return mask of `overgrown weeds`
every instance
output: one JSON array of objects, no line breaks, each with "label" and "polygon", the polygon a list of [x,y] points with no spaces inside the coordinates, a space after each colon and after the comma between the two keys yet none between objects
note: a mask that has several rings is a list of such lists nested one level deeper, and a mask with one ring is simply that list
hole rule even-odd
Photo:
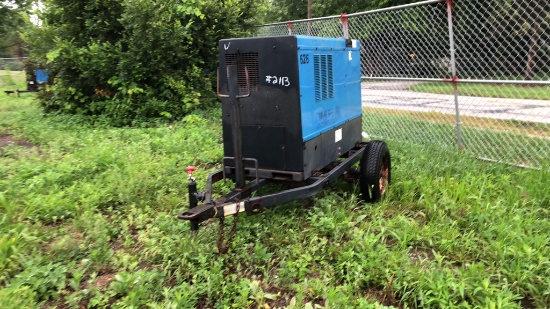
[{"label": "overgrown weeds", "polygon": [[441,148],[389,142],[394,161],[393,182],[387,199],[373,206],[360,201],[358,188],[341,181],[313,199],[285,204],[256,216],[239,218],[237,233],[230,241],[229,254],[217,254],[218,223],[209,221],[197,234],[191,234],[188,223],[176,220],[175,215],[187,207],[185,165],[196,165],[198,182],[202,187],[208,174],[218,167],[222,157],[220,110],[198,111],[173,124],[146,128],[118,128],[81,122],[79,118],[67,116],[43,116],[30,97],[2,99],[0,106],[0,134],[11,134],[40,148],[40,154],[14,144],[0,158],[0,302],[5,308],[56,307],[250,308],[381,308],[385,306],[403,308],[546,308],[550,302],[550,192],[550,174],[547,167],[537,171],[478,161]]}]

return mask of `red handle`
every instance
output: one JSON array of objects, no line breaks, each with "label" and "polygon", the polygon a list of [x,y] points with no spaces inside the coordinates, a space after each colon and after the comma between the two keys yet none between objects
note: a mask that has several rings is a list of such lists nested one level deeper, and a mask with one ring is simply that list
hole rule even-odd
[{"label": "red handle", "polygon": [[186,168],[186,172],[187,170],[188,174],[192,174],[197,168],[193,166],[189,166],[187,167]]}]

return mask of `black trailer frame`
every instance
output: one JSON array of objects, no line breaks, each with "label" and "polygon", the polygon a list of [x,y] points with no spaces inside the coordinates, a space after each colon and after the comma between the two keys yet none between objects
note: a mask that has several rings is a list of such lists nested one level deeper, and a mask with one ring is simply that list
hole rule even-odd
[{"label": "black trailer frame", "polygon": [[[224,168],[210,175],[207,180],[206,191],[197,193],[196,184],[192,176],[188,185],[189,191],[190,209],[179,214],[178,219],[191,221],[192,226],[192,230],[197,230],[199,223],[203,222],[211,218],[221,218],[243,212],[249,215],[260,213],[265,209],[271,207],[294,200],[312,197],[334,182],[338,178],[351,169],[352,166],[360,160],[365,149],[366,143],[360,143],[354,148],[342,156],[331,165],[329,169],[318,172],[313,176],[302,182],[301,186],[275,193],[262,196],[251,197],[252,193],[268,183],[275,183],[280,182],[275,179],[256,178],[243,187],[239,187],[215,201],[212,200],[212,185],[217,182],[225,179],[224,174]],[[198,202],[204,202],[202,206],[198,206]]]}]

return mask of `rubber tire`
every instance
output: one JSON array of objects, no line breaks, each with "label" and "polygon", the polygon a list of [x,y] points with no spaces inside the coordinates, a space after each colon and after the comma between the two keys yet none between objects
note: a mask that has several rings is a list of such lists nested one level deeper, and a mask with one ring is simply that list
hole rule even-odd
[{"label": "rubber tire", "polygon": [[[360,188],[363,198],[366,202],[373,203],[380,201],[384,196],[391,181],[391,158],[388,146],[384,141],[372,141],[367,144],[360,162]],[[382,178],[387,181],[385,187],[382,192],[380,182]],[[387,178],[383,175],[382,169],[387,170]]]}]

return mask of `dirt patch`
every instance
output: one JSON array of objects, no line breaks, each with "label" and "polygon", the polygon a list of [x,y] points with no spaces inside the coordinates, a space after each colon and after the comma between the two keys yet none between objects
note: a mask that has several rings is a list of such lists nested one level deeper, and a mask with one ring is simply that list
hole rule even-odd
[{"label": "dirt patch", "polygon": [[371,300],[376,301],[385,306],[390,306],[398,308],[401,308],[397,302],[394,295],[393,290],[389,289],[391,288],[386,288],[384,291],[375,289],[374,288],[370,288],[366,290],[365,295],[366,298]]},{"label": "dirt patch", "polygon": [[18,140],[14,139],[12,134],[0,134],[0,147],[3,147],[8,146],[14,144],[19,146],[32,148],[33,146],[32,144],[26,141]]},{"label": "dirt patch", "polygon": [[520,302],[522,308],[525,309],[532,309],[536,308],[536,306],[534,302],[531,298],[527,297],[524,297]]},{"label": "dirt patch", "polygon": [[41,309],[48,309],[52,308],[59,309],[66,309],[71,308],[66,304],[64,299],[60,299],[54,300],[55,299],[50,299],[42,305]]},{"label": "dirt patch", "polygon": [[108,287],[112,281],[116,274],[117,273],[108,273],[98,276],[94,284],[94,286],[102,290]]},{"label": "dirt patch", "polygon": [[5,147],[11,145],[16,145],[24,148],[29,151],[37,151],[38,154],[42,154],[40,148],[36,145],[26,140],[19,139],[15,139],[12,134],[0,134],[0,148]]},{"label": "dirt patch", "polygon": [[418,248],[411,248],[408,254],[410,261],[414,264],[420,264],[427,267],[428,263],[427,262],[434,259],[435,257],[432,251],[426,249]]},{"label": "dirt patch", "polygon": [[113,251],[116,252],[124,249],[124,245],[122,241],[119,239],[117,239],[117,240],[111,243],[110,246]]}]

